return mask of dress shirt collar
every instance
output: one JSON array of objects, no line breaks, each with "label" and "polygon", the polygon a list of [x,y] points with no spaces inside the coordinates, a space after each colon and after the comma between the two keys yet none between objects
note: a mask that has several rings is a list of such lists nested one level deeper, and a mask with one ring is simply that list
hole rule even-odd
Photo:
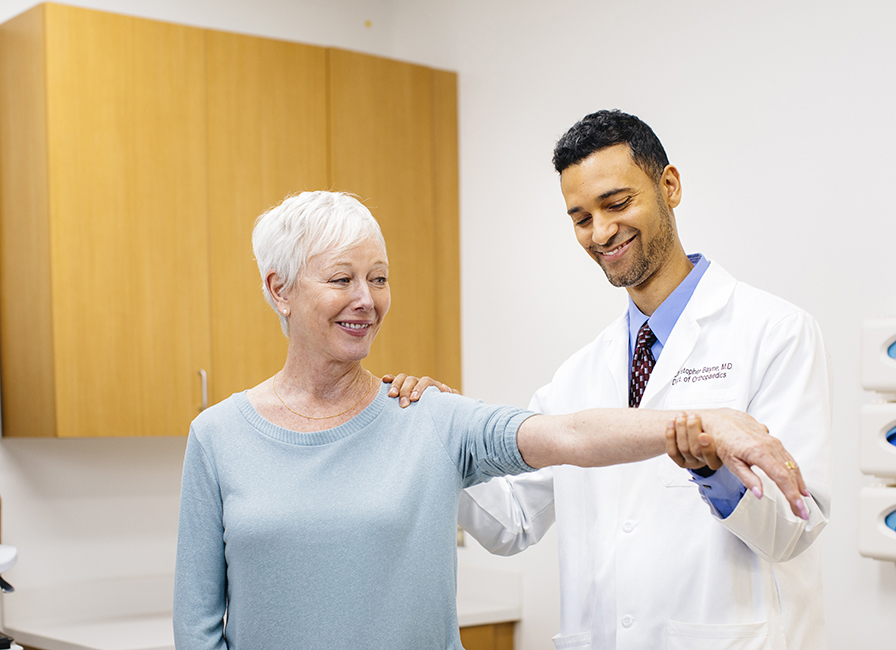
[{"label": "dress shirt collar", "polygon": [[645,321],[649,322],[650,327],[657,339],[651,349],[655,359],[657,359],[681,314],[691,298],[700,280],[703,276],[710,262],[700,253],[687,256],[694,266],[687,276],[661,304],[650,317],[642,313],[630,298],[628,307],[629,325],[629,357],[633,354],[639,330]]}]

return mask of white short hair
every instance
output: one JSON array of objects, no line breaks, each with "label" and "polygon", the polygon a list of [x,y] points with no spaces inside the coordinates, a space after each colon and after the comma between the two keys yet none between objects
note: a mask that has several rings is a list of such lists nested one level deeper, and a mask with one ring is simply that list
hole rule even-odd
[{"label": "white short hair", "polygon": [[341,192],[313,191],[287,197],[282,203],[259,216],[255,223],[252,236],[253,250],[262,280],[262,288],[265,298],[280,318],[282,331],[288,337],[288,325],[286,317],[278,311],[265,281],[266,276],[273,270],[283,282],[286,291],[294,287],[310,258],[326,251],[342,252],[372,238],[381,244],[385,253],[386,246],[380,227],[368,209],[354,196]]}]

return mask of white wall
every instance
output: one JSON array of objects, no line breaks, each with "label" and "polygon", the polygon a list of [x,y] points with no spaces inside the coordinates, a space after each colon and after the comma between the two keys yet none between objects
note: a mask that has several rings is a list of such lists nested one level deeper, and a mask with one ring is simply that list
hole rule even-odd
[{"label": "white wall", "polygon": [[[726,3],[691,0],[675,3],[640,0],[624,2],[517,2],[490,0],[481,9],[465,4],[460,52],[465,390],[486,399],[523,403],[559,363],[620,312],[622,298],[575,243],[550,163],[551,143],[579,117],[598,108],[618,107],[640,115],[655,128],[682,174],[683,201],[676,215],[686,250],[706,253],[740,278],[801,305],[819,318],[833,362],[835,389],[834,452],[834,520],[822,536],[829,635],[832,649],[890,647],[896,600],[896,566],[861,558],[856,549],[857,490],[872,481],[858,471],[856,435],[859,407],[871,398],[860,387],[858,355],[860,325],[865,318],[896,313],[893,243],[896,233],[890,153],[896,146],[896,95],[891,64],[896,58],[896,8],[891,2],[774,2]],[[542,648],[554,613],[529,600],[523,649]],[[546,560],[529,571],[554,569]]]},{"label": "white wall", "polygon": [[[821,323],[833,361],[835,386],[834,468],[835,518],[820,539],[824,552],[828,624],[832,650],[892,645],[892,613],[896,604],[896,566],[860,558],[856,549],[857,490],[872,481],[857,469],[856,423],[859,406],[871,398],[860,387],[858,349],[860,325],[865,318],[896,313],[896,292],[892,291],[894,223],[890,154],[896,144],[896,100],[891,63],[896,59],[896,5],[884,0],[723,3],[711,1],[457,0],[452,4],[430,0],[256,0],[252,2],[187,0],[100,0],[75,4],[172,21],[359,50],[456,70],[460,73],[461,214],[465,392],[490,400],[523,405],[563,359],[590,339],[621,311],[625,301],[574,242],[549,158],[554,140],[578,118],[596,108],[617,107],[638,114],[654,127],[683,176],[684,198],[676,214],[686,250],[704,252],[743,280],[781,295],[810,310]],[[0,494],[4,498],[3,539],[21,546],[21,562],[7,577],[24,585],[105,575],[141,575],[171,568],[183,439],[159,440],[0,441]],[[460,552],[460,563],[521,567],[527,574],[520,649],[547,649],[556,627],[556,541],[552,536],[516,558],[492,558],[472,543]],[[0,0],[0,21],[34,3]]]}]

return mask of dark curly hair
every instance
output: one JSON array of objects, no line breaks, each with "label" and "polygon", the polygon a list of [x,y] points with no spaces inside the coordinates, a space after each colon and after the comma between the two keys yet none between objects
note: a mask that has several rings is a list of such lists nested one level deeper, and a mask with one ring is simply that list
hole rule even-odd
[{"label": "dark curly hair", "polygon": [[576,123],[560,138],[555,147],[553,157],[553,165],[558,173],[562,173],[566,168],[579,163],[597,151],[618,144],[628,144],[635,163],[650,177],[657,183],[669,162],[663,146],[651,128],[637,117],[617,110],[602,110],[586,116]]}]

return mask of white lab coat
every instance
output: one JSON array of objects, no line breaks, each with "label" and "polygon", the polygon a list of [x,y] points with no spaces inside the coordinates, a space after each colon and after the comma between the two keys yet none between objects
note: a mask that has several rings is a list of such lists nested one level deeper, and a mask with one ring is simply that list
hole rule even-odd
[{"label": "white lab coat", "polygon": [[[664,456],[637,463],[592,469],[563,466],[512,479],[496,479],[467,491],[461,499],[460,524],[493,553],[513,554],[538,541],[556,518],[560,553],[561,625],[554,642],[558,649],[631,650],[818,650],[826,649],[819,547],[811,544],[827,521],[830,503],[829,464],[830,392],[828,365],[819,328],[809,315],[789,303],[737,281],[715,263],[710,264],[664,347],[642,398],[641,408],[670,409],[729,407],[747,411],[779,437],[797,461],[810,490],[808,523],[793,515],[780,490],[762,474],[764,495],[760,501],[748,492],[728,518],[722,520],[701,496],[689,473]],[[594,407],[619,407],[628,404],[628,315],[624,315],[561,366],[550,383],[535,394],[530,408],[551,415]]]}]

